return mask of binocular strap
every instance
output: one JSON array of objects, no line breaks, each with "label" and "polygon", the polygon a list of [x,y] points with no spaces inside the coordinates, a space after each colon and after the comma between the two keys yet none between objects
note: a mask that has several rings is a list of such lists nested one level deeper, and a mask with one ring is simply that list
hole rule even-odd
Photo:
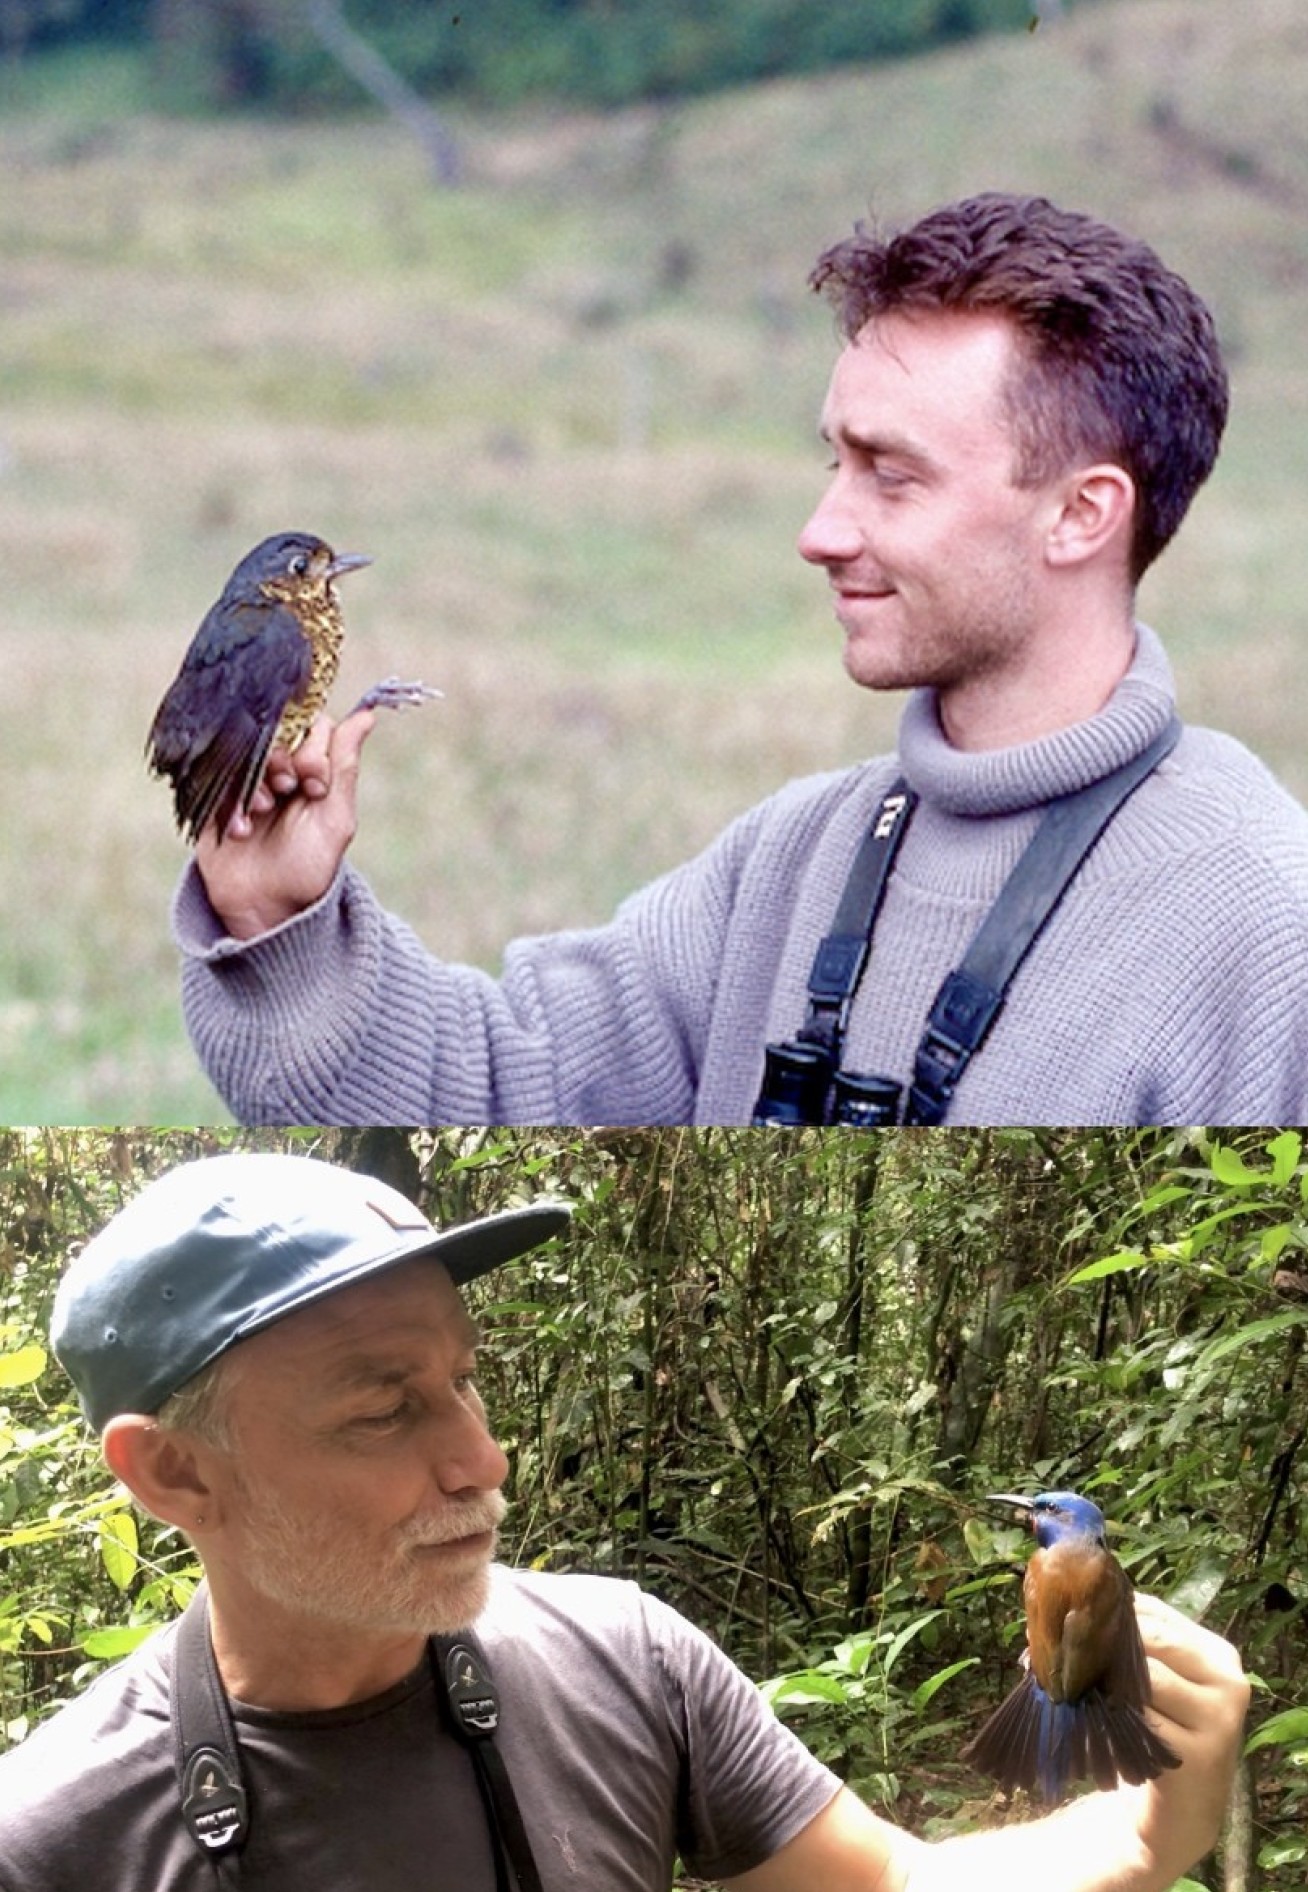
[{"label": "binocular strap", "polygon": [[1145,750],[1111,774],[1049,803],[1035,832],[974,937],[960,966],[949,974],[938,992],[918,1047],[904,1118],[905,1123],[926,1126],[943,1123],[955,1088],[972,1056],[982,1045],[1004,1003],[1007,988],[1086,857],[1127,798],[1174,747],[1182,730],[1176,715]]},{"label": "binocular strap", "polygon": [[[1141,753],[1110,774],[1048,803],[1033,835],[972,940],[961,964],[947,975],[936,996],[917,1050],[903,1118],[907,1125],[937,1125],[945,1120],[957,1082],[986,1038],[1003,1005],[1008,986],[1088,854],[1129,795],[1176,745],[1182,725],[1173,713],[1164,729]],[[873,933],[897,854],[919,798],[901,776],[880,801],[853,862],[831,928],[818,945],[808,982],[809,1011],[794,1040],[766,1047],[764,1081],[752,1120],[756,1123],[895,1123],[902,1086],[893,1078],[843,1071],[840,1060],[850,1010],[870,954]]]},{"label": "binocular strap", "polygon": [[830,931],[820,941],[808,980],[809,1014],[798,1034],[799,1040],[820,1045],[837,1064],[848,1012],[869,956],[874,927],[883,901],[894,862],[919,799],[901,776],[881,799],[852,864]]},{"label": "binocular strap", "polygon": [[[207,1586],[202,1583],[178,1622],[171,1663],[170,1706],[176,1771],[184,1820],[197,1847],[210,1862],[220,1886],[240,1888],[240,1853],[250,1833],[250,1806],[242,1775],[237,1737],[211,1642]],[[542,1892],[542,1885],[514,1790],[495,1738],[499,1723],[499,1701],[484,1654],[475,1639],[467,1632],[428,1638],[428,1652],[444,1725],[470,1755],[491,1838],[497,1892]]]}]

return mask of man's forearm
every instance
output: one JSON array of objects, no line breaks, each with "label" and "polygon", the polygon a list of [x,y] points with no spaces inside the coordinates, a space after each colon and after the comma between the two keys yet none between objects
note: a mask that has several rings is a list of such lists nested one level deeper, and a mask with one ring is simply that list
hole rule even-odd
[{"label": "man's forearm", "polygon": [[[1093,1793],[1047,1817],[926,1845],[913,1856],[905,1886],[907,1892],[1035,1892],[1166,1892],[1185,1865],[1153,1858],[1141,1840],[1139,1802],[1148,1789],[1121,1787],[1113,1793]],[[1195,1839],[1194,1857],[1204,1850],[1203,1838]]]}]

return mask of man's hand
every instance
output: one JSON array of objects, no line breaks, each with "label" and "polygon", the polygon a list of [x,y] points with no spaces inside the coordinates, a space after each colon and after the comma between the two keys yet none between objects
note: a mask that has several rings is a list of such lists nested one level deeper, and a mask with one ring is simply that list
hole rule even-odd
[{"label": "man's hand", "polygon": [[293,752],[273,750],[248,816],[237,811],[220,842],[212,822],[196,845],[195,859],[213,909],[232,938],[251,939],[286,921],[321,897],[331,884],[357,827],[357,791],[361,750],[376,721],[374,710],[359,710],[337,724],[320,714],[305,741]]},{"label": "man's hand", "polygon": [[1154,1721],[1183,1764],[1140,1789],[1138,1828],[1142,1843],[1170,1877],[1179,1876],[1216,1843],[1231,1790],[1250,1693],[1237,1651],[1224,1640],[1153,1596],[1136,1595],[1136,1614],[1149,1663]]}]

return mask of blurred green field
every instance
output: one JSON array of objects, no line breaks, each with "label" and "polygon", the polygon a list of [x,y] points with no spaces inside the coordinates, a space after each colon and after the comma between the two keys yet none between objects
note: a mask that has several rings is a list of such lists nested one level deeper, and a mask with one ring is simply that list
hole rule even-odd
[{"label": "blurred green field", "polygon": [[982,187],[1037,189],[1119,221],[1151,239],[1214,303],[1232,356],[1236,411],[1221,467],[1142,601],[1175,653],[1187,715],[1233,729],[1308,797],[1301,607],[1308,581],[1308,19],[1296,0],[1114,0],[1021,35],[906,63],[604,116],[456,117],[467,182],[441,193],[402,134],[369,119],[287,126],[167,122],[136,111],[131,68],[108,61],[0,83],[0,1120],[189,1123],[222,1115],[182,1035],[166,909],[183,853],[140,755],[150,717],[192,631],[235,559],[266,531],[305,526],[378,562],[349,585],[341,702],[384,671],[422,674],[446,691],[443,705],[384,724],[370,745],[357,859],[383,896],[445,954],[493,966],[511,934],[602,919],[620,896],[709,840],[732,815],[792,775],[841,763],[890,743],[900,704],[860,694],[844,680],[824,585],[795,556],[794,537],[824,477],[814,427],[834,346],[829,317],[803,286],[814,255],[869,210],[892,222]]}]

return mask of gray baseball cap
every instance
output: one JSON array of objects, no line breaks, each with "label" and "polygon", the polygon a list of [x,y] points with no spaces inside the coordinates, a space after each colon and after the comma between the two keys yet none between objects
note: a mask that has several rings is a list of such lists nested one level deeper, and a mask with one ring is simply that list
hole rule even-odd
[{"label": "gray baseball cap", "polygon": [[426,1254],[442,1263],[456,1283],[464,1283],[548,1240],[568,1224],[570,1204],[544,1201],[441,1230],[401,1193],[372,1177],[313,1158],[248,1152],[183,1163],[150,1184],[96,1235],[69,1266],[56,1293],[51,1330],[53,1349],[76,1386],[86,1418],[98,1432],[118,1412],[152,1413],[199,1370],[236,1343],[322,1296],[408,1258]]}]

